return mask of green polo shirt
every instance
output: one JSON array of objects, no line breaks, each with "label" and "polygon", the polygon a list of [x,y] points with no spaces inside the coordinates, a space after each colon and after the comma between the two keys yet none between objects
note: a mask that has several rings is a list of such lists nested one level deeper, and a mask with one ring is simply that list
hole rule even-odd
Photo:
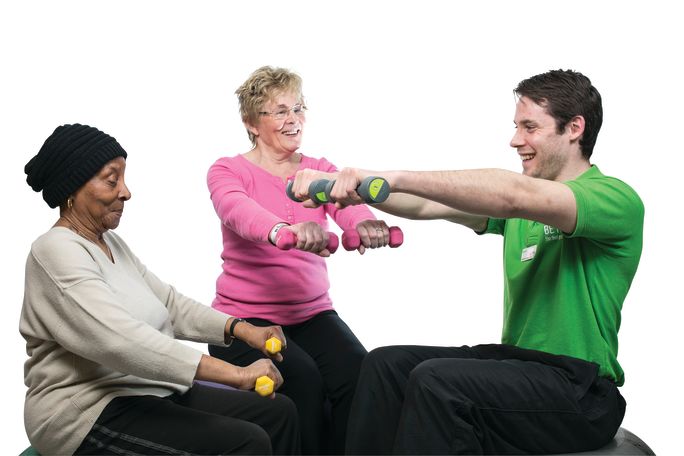
[{"label": "green polo shirt", "polygon": [[617,360],[620,314],[623,303],[637,269],[642,249],[644,209],[642,201],[632,188],[620,180],[603,175],[595,165],[575,179],[564,183],[574,192],[577,205],[577,223],[574,233],[568,234],[543,223],[520,219],[489,219],[486,233],[504,234],[504,320],[501,343],[575,357],[597,363],[600,367],[600,375],[613,379],[619,385],[624,384],[624,373]]}]

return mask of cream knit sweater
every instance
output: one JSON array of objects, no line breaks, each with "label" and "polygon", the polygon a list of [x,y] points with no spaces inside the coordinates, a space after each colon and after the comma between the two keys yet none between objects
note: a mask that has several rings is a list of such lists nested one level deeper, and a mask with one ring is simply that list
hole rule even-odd
[{"label": "cream knit sweater", "polygon": [[115,258],[113,264],[99,247],[66,228],[55,227],[34,241],[26,264],[25,293],[20,322],[20,332],[25,339],[28,357],[24,370],[27,393],[25,403],[25,425],[30,442],[42,455],[73,454],[108,402],[116,396],[141,395],[167,396],[175,392],[183,393],[191,386],[202,352],[173,339],[180,339],[223,345],[225,325],[229,316],[183,296],[145,268],[118,235],[110,232],[103,234]]}]

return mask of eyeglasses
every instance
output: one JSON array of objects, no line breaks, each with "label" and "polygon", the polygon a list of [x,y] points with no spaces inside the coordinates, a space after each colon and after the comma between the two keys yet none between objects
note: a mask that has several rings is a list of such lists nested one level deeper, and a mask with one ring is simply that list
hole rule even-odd
[{"label": "eyeglasses", "polygon": [[285,107],[279,107],[275,110],[270,112],[259,112],[260,115],[271,115],[274,119],[278,120],[282,120],[288,117],[291,110],[296,116],[300,117],[304,117],[307,107],[300,103],[301,104],[296,104],[289,108]]}]

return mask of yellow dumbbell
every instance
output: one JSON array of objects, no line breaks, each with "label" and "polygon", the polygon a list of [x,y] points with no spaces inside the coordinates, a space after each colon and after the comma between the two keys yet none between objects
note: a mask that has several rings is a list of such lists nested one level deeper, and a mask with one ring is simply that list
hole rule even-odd
[{"label": "yellow dumbbell", "polygon": [[[267,376],[262,376],[257,378],[255,386],[255,391],[262,396],[268,396],[272,394],[274,390],[274,381]],[[272,355],[274,355],[280,352],[282,347],[281,341],[277,337],[272,337],[265,342],[266,351]]]},{"label": "yellow dumbbell", "polygon": [[266,351],[272,355],[274,355],[280,352],[282,347],[282,343],[281,342],[278,338],[274,337],[272,337],[265,342],[265,345]]},{"label": "yellow dumbbell", "polygon": [[273,393],[274,389],[274,381],[267,376],[262,376],[256,379],[255,391],[262,396],[269,396]]}]

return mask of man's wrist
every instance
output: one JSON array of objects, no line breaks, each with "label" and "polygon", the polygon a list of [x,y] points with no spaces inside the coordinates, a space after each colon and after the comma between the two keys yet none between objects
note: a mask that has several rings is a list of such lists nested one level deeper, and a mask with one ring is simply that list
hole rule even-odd
[{"label": "man's wrist", "polygon": [[284,222],[280,222],[280,223],[275,224],[271,230],[270,231],[268,237],[269,242],[274,245],[275,245],[276,236],[279,230],[286,226],[290,226],[289,224]]},{"label": "man's wrist", "polygon": [[385,171],[376,175],[383,177],[387,182],[390,187],[390,191],[397,191],[403,187],[405,174],[401,171]]}]

